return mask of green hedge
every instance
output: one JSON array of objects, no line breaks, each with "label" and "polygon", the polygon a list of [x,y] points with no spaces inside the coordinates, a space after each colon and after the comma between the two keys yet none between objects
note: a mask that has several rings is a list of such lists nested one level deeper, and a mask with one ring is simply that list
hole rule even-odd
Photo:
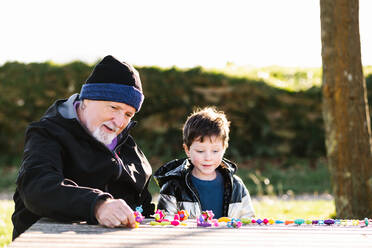
[{"label": "green hedge", "polygon": [[[146,154],[149,158],[160,163],[178,156],[183,156],[181,130],[184,121],[193,108],[214,105],[226,112],[231,122],[231,130],[230,143],[227,156],[236,161],[254,157],[287,157],[292,156],[313,158],[325,155],[324,136],[321,109],[321,88],[314,87],[305,91],[291,92],[271,87],[261,81],[253,80],[228,76],[221,73],[204,72],[200,67],[187,70],[181,70],[176,68],[164,69],[153,67],[138,68],[142,79],[145,97],[145,101],[141,111],[134,117],[139,123],[132,133]],[[23,150],[24,132],[28,123],[39,119],[51,103],[60,98],[67,98],[72,94],[80,91],[81,86],[93,68],[81,62],[75,62],[64,65],[56,65],[49,63],[37,63],[25,64],[13,62],[4,64],[0,69],[0,153],[9,157],[20,156]],[[371,104],[371,96],[372,74],[367,79],[369,91],[368,96]]]}]

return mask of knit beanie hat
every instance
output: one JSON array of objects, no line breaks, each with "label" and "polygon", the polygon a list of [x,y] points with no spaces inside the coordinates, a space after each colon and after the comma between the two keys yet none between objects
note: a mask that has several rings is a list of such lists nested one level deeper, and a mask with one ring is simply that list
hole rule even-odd
[{"label": "knit beanie hat", "polygon": [[142,91],[142,87],[139,75],[135,68],[127,63],[118,61],[117,59],[110,55],[104,57],[102,61],[97,64],[83,86],[80,93],[80,99],[86,99],[119,102],[127,104],[135,108],[137,112],[139,111],[143,102],[144,98]]}]

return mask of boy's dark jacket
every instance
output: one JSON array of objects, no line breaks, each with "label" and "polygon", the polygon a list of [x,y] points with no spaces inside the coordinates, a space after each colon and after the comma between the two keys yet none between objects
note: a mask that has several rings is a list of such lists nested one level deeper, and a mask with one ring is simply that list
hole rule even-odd
[{"label": "boy's dark jacket", "polygon": [[40,121],[30,124],[26,131],[26,135],[23,162],[18,175],[16,191],[14,195],[15,209],[12,219],[14,227],[13,239],[20,235],[41,217],[47,217],[62,221],[86,221],[92,224],[97,224],[94,214],[94,208],[97,200],[107,198],[124,199],[132,209],[141,205],[146,216],[153,214],[154,206],[151,202],[151,196],[147,188],[152,171],[151,166],[128,132],[133,123],[129,125],[118,137],[118,144],[115,151],[123,163],[102,143],[96,140],[80,123],[76,118],[76,113],[73,103],[78,97],[77,93],[66,100],[59,100],[49,108]]},{"label": "boy's dark jacket", "polygon": [[[190,159],[176,159],[162,166],[155,172],[154,177],[160,188],[160,195],[157,208],[165,211],[171,214],[175,214],[181,210],[187,210],[192,218],[197,218],[201,213],[201,206],[199,197],[197,191],[191,182],[191,173],[193,166],[189,160]],[[254,216],[254,212],[249,193],[241,179],[235,175],[234,175],[237,169],[237,166],[227,159],[223,159],[222,165],[217,168],[223,176],[224,180],[224,192],[223,215],[225,216],[239,218],[246,218]]]}]

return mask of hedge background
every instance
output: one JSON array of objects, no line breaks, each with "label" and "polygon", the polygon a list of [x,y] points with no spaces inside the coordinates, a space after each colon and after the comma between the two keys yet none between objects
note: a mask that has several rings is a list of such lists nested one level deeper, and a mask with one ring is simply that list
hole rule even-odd
[{"label": "hedge background", "polygon": [[[228,76],[222,73],[208,72],[199,67],[183,70],[175,68],[165,69],[154,67],[137,67],[141,77],[145,98],[141,111],[133,118],[139,122],[131,133],[156,168],[168,160],[182,156],[182,124],[194,108],[214,105],[225,112],[231,123],[230,145],[225,156],[237,162],[254,157],[295,157],[316,158],[325,156],[324,135],[321,108],[321,89],[317,86],[304,91],[293,92],[272,87],[262,81],[239,77]],[[28,123],[39,119],[50,105],[59,98],[67,98],[72,94],[80,91],[81,86],[90,73],[93,67],[81,62],[74,62],[64,65],[55,65],[51,63],[36,63],[24,64],[16,62],[9,62],[0,67],[0,157],[20,157],[23,151],[24,133]],[[372,114],[372,73],[366,77],[368,91],[369,107]]]}]

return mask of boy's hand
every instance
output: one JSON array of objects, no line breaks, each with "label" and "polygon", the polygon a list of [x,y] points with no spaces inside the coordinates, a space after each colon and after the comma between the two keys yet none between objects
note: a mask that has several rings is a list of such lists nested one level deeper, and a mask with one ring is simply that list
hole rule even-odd
[{"label": "boy's hand", "polygon": [[134,228],[135,226],[135,221],[134,214],[133,210],[129,207],[125,201],[121,199],[107,199],[98,201],[95,207],[95,216],[100,225],[106,226],[111,228],[116,227],[122,225]]}]

